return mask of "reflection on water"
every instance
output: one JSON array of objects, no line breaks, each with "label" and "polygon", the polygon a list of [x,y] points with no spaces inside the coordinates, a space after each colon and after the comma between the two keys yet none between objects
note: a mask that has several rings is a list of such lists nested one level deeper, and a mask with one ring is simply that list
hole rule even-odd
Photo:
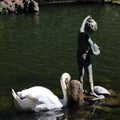
[{"label": "reflection on water", "polygon": [[112,113],[112,109],[108,108],[110,107],[106,107],[104,106],[103,108],[99,106],[95,105],[90,105],[92,106],[84,106],[78,107],[74,107],[66,108],[68,107],[61,109],[57,109],[49,111],[45,111],[36,113],[32,112],[18,112],[11,116],[10,115],[8,119],[7,117],[7,120],[92,120],[97,118],[97,120],[107,119],[112,120],[115,118],[111,116],[110,113]]},{"label": "reflection on water", "polygon": [[64,112],[61,108],[61,110],[55,110],[47,111],[36,113],[31,113],[33,112],[29,113],[30,112],[22,113],[17,113],[17,114],[13,116],[12,120],[58,120],[59,118],[59,120],[64,118],[65,114],[64,116]]},{"label": "reflection on water", "polygon": [[105,119],[111,120],[115,120],[116,116],[119,120],[120,116],[119,115],[120,108],[114,108],[114,111],[112,108],[108,107],[95,105],[90,105],[92,106],[83,106],[77,107],[79,106],[75,107],[77,106],[71,107],[73,106],[69,107],[66,107],[62,109],[57,109],[49,111],[44,111],[36,113],[32,112],[22,112],[18,111],[11,114],[5,113],[0,120],[95,120],[93,119],[102,120],[107,120]]},{"label": "reflection on water", "polygon": [[80,119],[85,120],[90,119],[88,120],[98,119],[103,120],[107,119],[111,120],[115,120],[120,118],[120,108],[113,108],[112,114],[110,114],[102,108],[97,107],[97,109],[89,106],[81,108],[70,108],[64,109],[56,114],[61,115],[57,117],[55,112],[53,112],[54,115],[47,114],[50,112],[45,112],[37,114],[31,113],[16,113],[16,109],[14,108],[13,101],[11,94],[11,88],[13,88],[17,91],[33,86],[37,85],[41,85],[46,87],[52,90],[56,95],[61,96],[61,90],[59,82],[60,77],[63,72],[67,72],[71,74],[72,78],[77,79],[78,74],[76,62],[77,37],[79,28],[82,21],[84,17],[90,14],[94,17],[98,24],[98,31],[92,36],[93,40],[101,46],[101,55],[97,57],[93,57],[93,65],[94,77],[95,85],[101,85],[107,88],[111,88],[120,93],[119,81],[120,77],[120,53],[119,55],[120,47],[120,36],[119,32],[120,28],[120,7],[118,6],[107,5],[87,4],[80,5],[72,5],[42,6],[40,9],[40,13],[35,15],[34,14],[18,15],[0,16],[0,92],[0,120],[36,120],[47,119],[80,120]]},{"label": "reflection on water", "polygon": [[69,110],[68,108],[63,108],[65,109],[56,110],[46,111],[37,113],[27,112],[22,113],[24,112],[19,112],[17,113],[13,116],[12,116],[10,120],[77,120],[79,117],[79,120],[85,120],[91,117],[92,117],[93,113],[89,111],[86,110],[86,111],[82,109],[79,109],[79,110],[83,110],[82,111],[78,111],[78,110],[78,108],[73,108],[73,110]]},{"label": "reflection on water", "polygon": [[42,119],[47,120],[57,120],[58,118],[61,119],[65,116],[64,112],[61,108],[61,110],[53,110],[44,112],[36,113],[36,119],[39,120],[44,120]]}]

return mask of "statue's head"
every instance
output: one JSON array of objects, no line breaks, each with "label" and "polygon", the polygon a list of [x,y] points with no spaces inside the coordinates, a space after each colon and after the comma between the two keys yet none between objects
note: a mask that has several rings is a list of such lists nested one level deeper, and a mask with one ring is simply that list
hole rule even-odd
[{"label": "statue's head", "polygon": [[90,18],[89,20],[88,18],[86,25],[85,24],[85,28],[88,32],[92,32],[97,31],[97,27],[98,29],[96,21],[92,18]]}]

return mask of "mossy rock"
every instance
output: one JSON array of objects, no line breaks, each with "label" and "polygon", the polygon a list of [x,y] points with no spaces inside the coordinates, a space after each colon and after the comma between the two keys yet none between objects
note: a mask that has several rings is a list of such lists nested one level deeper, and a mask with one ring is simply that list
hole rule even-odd
[{"label": "mossy rock", "polygon": [[[105,96],[105,99],[101,100],[103,102],[99,103],[104,106],[112,106],[110,107],[115,106],[120,106],[120,95],[117,94],[114,90],[110,89],[111,90],[107,90],[112,94],[109,96]],[[84,94],[85,104],[91,104],[92,102],[95,103],[91,100],[96,97],[92,96],[89,96],[91,95]]]},{"label": "mossy rock", "polygon": [[[80,82],[77,80],[74,80],[70,81],[70,82],[68,86],[68,96],[69,104],[72,105],[70,104],[75,105],[79,105],[77,106],[81,105],[81,103],[86,105],[93,104],[95,103],[96,105],[96,102],[101,105],[106,106],[120,106],[120,96],[115,92],[113,92],[115,91],[111,89],[107,90],[110,92],[110,97],[109,95],[105,96],[105,99],[97,100],[93,101],[92,99],[97,98],[93,96],[88,94],[88,92],[86,92],[83,94],[82,90],[82,86]],[[84,102],[83,100],[84,98]],[[81,101],[82,99],[82,103]]]}]

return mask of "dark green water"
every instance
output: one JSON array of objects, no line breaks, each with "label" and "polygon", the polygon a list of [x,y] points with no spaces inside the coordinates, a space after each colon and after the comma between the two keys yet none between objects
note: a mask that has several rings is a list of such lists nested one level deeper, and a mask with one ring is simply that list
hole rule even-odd
[{"label": "dark green water", "polygon": [[91,108],[87,107],[79,109],[75,108],[64,109],[62,112],[66,114],[61,118],[54,115],[49,115],[45,116],[43,113],[39,115],[26,113],[19,113],[15,108],[13,104],[13,100],[11,94],[11,88],[13,88],[17,91],[26,88],[36,85],[41,85],[46,87],[52,90],[56,94],[59,96],[62,96],[59,80],[62,73],[66,72],[70,73],[73,79],[77,79],[78,73],[76,61],[76,57],[77,41],[78,31],[83,18],[90,14],[94,17],[98,24],[99,28],[97,32],[93,34],[92,39],[101,46],[101,55],[93,58],[93,67],[94,79],[95,85],[99,85],[103,86],[107,88],[111,88],[120,94],[120,52],[120,7],[118,6],[107,5],[87,4],[82,4],[80,5],[57,5],[41,6],[39,14],[13,15],[4,16],[0,16],[0,120],[53,120],[60,119],[65,120],[65,118],[69,120],[113,120],[120,119],[120,107],[112,108],[113,109],[112,113],[104,111],[98,110],[97,109],[93,115]]}]

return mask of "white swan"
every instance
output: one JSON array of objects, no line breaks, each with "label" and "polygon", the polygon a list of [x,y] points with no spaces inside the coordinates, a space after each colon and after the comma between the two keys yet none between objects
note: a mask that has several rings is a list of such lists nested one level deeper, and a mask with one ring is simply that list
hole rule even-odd
[{"label": "white swan", "polygon": [[105,88],[101,86],[94,86],[94,92],[100,95],[110,95],[111,93]]},{"label": "white swan", "polygon": [[40,86],[30,87],[32,88],[26,89],[21,91],[16,94],[14,90],[12,88],[12,94],[14,98],[14,102],[16,107],[22,110],[30,111],[34,111],[49,110],[57,108],[62,108],[62,107],[67,105],[68,103],[67,93],[67,89],[66,80],[69,81],[70,81],[71,77],[68,73],[63,73],[60,80],[62,90],[63,94],[63,99],[60,99],[53,93],[48,89],[44,87]]}]

